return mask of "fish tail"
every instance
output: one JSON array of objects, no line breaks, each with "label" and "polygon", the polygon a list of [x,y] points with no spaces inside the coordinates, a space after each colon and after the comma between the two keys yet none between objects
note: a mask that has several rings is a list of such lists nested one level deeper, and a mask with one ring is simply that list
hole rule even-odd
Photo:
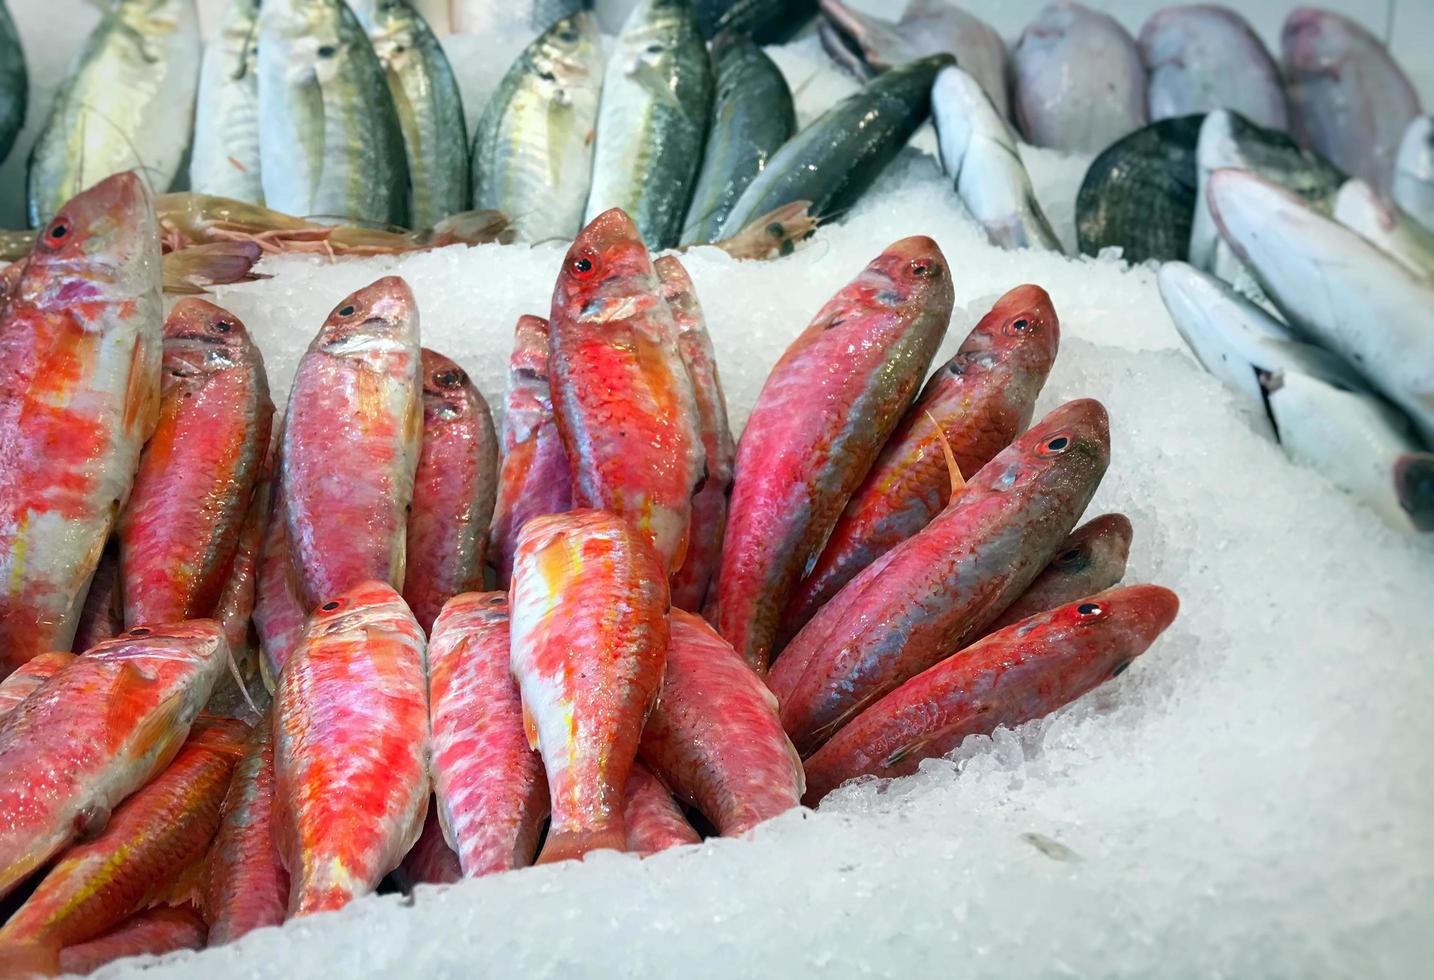
[{"label": "fish tail", "polygon": [[58,976],[60,972],[59,959],[60,944],[53,942],[13,944],[0,945],[0,977],[11,978],[44,977]]},{"label": "fish tail", "polygon": [[568,860],[580,860],[589,852],[606,849],[621,851],[626,849],[626,829],[619,820],[610,824],[594,828],[571,831],[550,832],[541,852],[535,863],[540,865]]}]

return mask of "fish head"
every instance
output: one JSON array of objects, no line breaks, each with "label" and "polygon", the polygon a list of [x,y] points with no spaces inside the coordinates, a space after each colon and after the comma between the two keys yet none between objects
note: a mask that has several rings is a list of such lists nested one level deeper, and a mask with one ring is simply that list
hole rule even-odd
[{"label": "fish head", "polygon": [[463,593],[450,598],[444,605],[434,622],[431,636],[435,638],[451,629],[470,629],[477,626],[507,623],[509,619],[508,594],[502,591]]},{"label": "fish head", "polygon": [[1396,496],[1402,509],[1407,513],[1414,527],[1421,532],[1434,532],[1434,454],[1421,452],[1400,455],[1394,466],[1394,479]]},{"label": "fish head", "polygon": [[949,297],[952,290],[950,271],[946,260],[935,240],[925,236],[913,236],[895,242],[868,264],[854,283],[863,302],[892,308],[923,307],[937,302],[943,294]]},{"label": "fish head", "polygon": [[1109,421],[1104,405],[1093,399],[1079,399],[1060,406],[1024,433],[977,473],[968,483],[968,492],[1024,493],[1039,497],[1066,498],[1092,495],[1109,463]]},{"label": "fish head", "polygon": [[399,593],[388,583],[371,579],[322,602],[310,612],[304,638],[309,639],[353,632],[368,624],[383,620],[412,620],[412,615]]},{"label": "fish head", "polygon": [[1039,286],[1028,284],[1016,287],[1005,293],[979,322],[962,346],[960,354],[991,357],[1042,377],[1047,375],[1055,359],[1059,344],[1060,331],[1058,318],[1048,293]]},{"label": "fish head", "polygon": [[1134,658],[1145,651],[1163,631],[1172,624],[1179,611],[1179,597],[1170,590],[1159,586],[1144,584],[1114,588],[1059,607],[1040,617],[1044,622],[1070,639],[1073,645],[1088,645],[1117,658],[1111,669],[1111,676],[1120,675]]},{"label": "fish head", "polygon": [[1066,543],[1066,547],[1051,560],[1052,567],[1066,573],[1076,573],[1085,570],[1102,558],[1108,557],[1111,563],[1124,565],[1128,558],[1134,527],[1124,514],[1112,513],[1100,516],[1086,523],[1071,534]]},{"label": "fish head", "polygon": [[1267,235],[1277,239],[1281,234],[1280,226],[1288,223],[1288,217],[1309,210],[1305,202],[1297,195],[1254,172],[1233,168],[1222,168],[1210,173],[1206,185],[1207,205],[1226,242],[1242,261],[1250,261],[1249,242],[1251,238]]},{"label": "fish head", "polygon": [[820,9],[825,18],[824,23],[841,43],[859,56],[863,63],[878,72],[883,71],[912,60],[924,53],[912,44],[895,23],[859,12],[840,0],[820,0]]},{"label": "fish head", "polygon": [[531,73],[561,91],[585,85],[601,67],[601,38],[594,13],[586,10],[581,10],[557,21],[523,53]]},{"label": "fish head", "polygon": [[425,422],[452,420],[472,413],[473,402],[471,395],[472,383],[466,372],[455,362],[443,355],[424,347],[422,351],[422,381],[425,412]]},{"label": "fish head", "polygon": [[1346,19],[1326,10],[1301,6],[1290,11],[1281,29],[1281,50],[1287,72],[1300,74],[1311,73],[1337,75],[1347,54],[1355,28]]},{"label": "fish head", "polygon": [[268,50],[282,54],[292,78],[297,79],[312,71],[327,79],[337,73],[339,61],[347,56],[349,47],[362,38],[365,47],[372,47],[357,19],[340,0],[263,0],[260,8],[258,33]]},{"label": "fish head", "polygon": [[[124,668],[125,683],[160,685],[160,693],[188,691],[194,712],[203,703],[229,656],[229,649],[220,625],[215,620],[203,619],[175,623],[138,626],[92,647],[79,659]],[[208,682],[195,685],[196,678],[203,678]]]},{"label": "fish head", "polygon": [[325,321],[314,342],[314,347],[335,355],[362,354],[374,349],[416,344],[418,335],[418,316],[416,303],[410,287],[400,276],[386,276],[349,295],[336,306]]},{"label": "fish head", "polygon": [[109,177],[67,201],[39,233],[17,289],[17,296],[38,304],[71,305],[90,301],[104,301],[114,292],[132,296],[137,284],[157,274],[159,255],[159,231],[149,191],[135,172],[124,172]]},{"label": "fish head", "polygon": [[553,309],[565,311],[573,319],[603,321],[611,319],[624,319],[636,312],[631,306],[635,297],[651,289],[634,289],[634,279],[649,287],[654,285],[654,269],[646,247],[635,224],[622,209],[614,208],[599,215],[580,232],[565,256],[555,287]]}]

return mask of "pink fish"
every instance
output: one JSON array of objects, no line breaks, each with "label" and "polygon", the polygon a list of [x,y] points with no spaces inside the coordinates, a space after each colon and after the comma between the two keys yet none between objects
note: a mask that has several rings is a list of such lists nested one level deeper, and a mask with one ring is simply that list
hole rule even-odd
[{"label": "pink fish", "polygon": [[260,642],[261,655],[260,666],[269,690],[275,689],[282,669],[301,639],[306,619],[306,608],[303,604],[290,549],[282,484],[275,479],[270,489],[271,501],[257,573],[253,620]]},{"label": "pink fish", "polygon": [[87,974],[117,959],[143,955],[160,955],[182,949],[203,949],[207,943],[204,919],[190,906],[162,906],[135,914],[104,934],[86,942],[66,947],[59,951],[58,968],[64,974]]},{"label": "pink fish", "polygon": [[447,842],[438,815],[436,803],[430,800],[423,828],[418,840],[400,864],[399,872],[405,876],[412,885],[423,884],[447,884],[461,880],[463,873],[459,857]]},{"label": "pink fish", "polygon": [[662,781],[640,762],[635,762],[630,772],[625,790],[624,815],[626,830],[626,850],[646,856],[677,846],[701,843],[701,837],[692,827]]},{"label": "pink fish", "polygon": [[50,652],[37,655],[0,682],[0,722],[53,676],[73,661],[75,655],[68,652]]}]

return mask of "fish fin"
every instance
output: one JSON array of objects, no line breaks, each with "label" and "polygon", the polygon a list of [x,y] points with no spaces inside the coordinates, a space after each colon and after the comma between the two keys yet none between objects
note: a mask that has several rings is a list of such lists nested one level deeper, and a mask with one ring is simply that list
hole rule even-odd
[{"label": "fish fin", "polygon": [[536,723],[525,700],[521,707],[523,727],[531,751],[537,751],[539,747],[538,731]]},{"label": "fish fin", "polygon": [[926,415],[933,425],[940,443],[947,467],[951,492],[949,500],[955,498],[965,486],[966,482],[960,471],[951,446],[942,428],[933,415],[927,410]]},{"label": "fish fin", "polygon": [[580,860],[588,853],[598,850],[609,850],[624,851],[626,847],[626,830],[619,818],[611,824],[591,829],[571,831],[550,832],[542,850],[534,863],[539,865],[569,860]]},{"label": "fish fin", "polygon": [[186,701],[184,692],[177,692],[168,698],[134,729],[131,741],[132,758],[143,758],[147,756],[167,742],[176,747],[186,734],[188,726],[184,726],[185,730],[176,732],[176,726]]},{"label": "fish fin", "polygon": [[657,101],[665,104],[670,108],[684,115],[688,114],[686,108],[679,100],[664,76],[648,62],[640,61],[631,74],[638,85]]},{"label": "fish fin", "polygon": [[11,978],[42,977],[58,976],[60,972],[59,958],[60,946],[56,941],[20,944],[0,946],[0,977]]},{"label": "fish fin", "polygon": [[918,751],[928,743],[930,737],[923,737],[912,741],[900,747],[881,760],[880,765],[884,768],[889,768],[896,765],[914,752]]}]

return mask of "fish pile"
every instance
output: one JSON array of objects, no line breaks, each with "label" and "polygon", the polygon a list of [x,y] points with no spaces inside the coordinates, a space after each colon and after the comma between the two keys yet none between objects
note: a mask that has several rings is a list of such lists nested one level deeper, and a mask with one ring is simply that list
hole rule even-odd
[{"label": "fish pile", "polygon": [[1157,585],[1121,585],[1133,527],[1116,513],[1076,526],[1109,465],[1109,419],[1095,400],[1071,401],[1030,424],[1059,343],[1059,320],[1044,289],[1025,284],[1002,296],[947,363],[925,380],[953,312],[952,272],[935,241],[920,236],[894,242],[823,306],[774,367],[740,440],[734,439],[697,289],[674,254],[653,259],[633,218],[614,208],[588,222],[562,260],[548,314],[517,321],[501,429],[462,367],[421,345],[419,309],[404,279],[388,275],[340,300],[311,341],[277,418],[258,349],[232,313],[193,297],[161,315],[158,219],[140,178],[111,176],[64,204],[40,233],[0,323],[0,450],[6,458],[0,528],[0,790],[9,819],[0,826],[0,967],[38,972],[89,968],[116,956],[229,942],[253,929],[339,907],[390,882],[445,882],[617,849],[645,855],[711,835],[738,836],[859,776],[901,776],[973,735],[1043,717],[1123,671],[1176,617],[1177,597]]}]

